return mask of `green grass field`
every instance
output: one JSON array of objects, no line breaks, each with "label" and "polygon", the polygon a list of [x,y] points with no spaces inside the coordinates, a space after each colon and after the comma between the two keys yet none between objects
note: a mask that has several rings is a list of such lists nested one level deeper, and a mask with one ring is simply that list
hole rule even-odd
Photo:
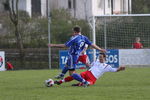
[{"label": "green grass field", "polygon": [[[60,72],[60,70],[28,70],[10,71],[0,72],[0,100],[150,100],[150,68],[128,68],[124,71],[115,73],[110,72],[105,74],[99,79],[95,85],[87,87],[88,88],[80,87],[72,87],[71,85],[72,83],[76,83],[76,81],[72,81],[71,83],[65,83],[59,86],[47,87],[45,87],[44,82],[46,79],[51,78],[53,79],[54,76]],[[78,72],[85,71],[83,70],[78,70]]]}]

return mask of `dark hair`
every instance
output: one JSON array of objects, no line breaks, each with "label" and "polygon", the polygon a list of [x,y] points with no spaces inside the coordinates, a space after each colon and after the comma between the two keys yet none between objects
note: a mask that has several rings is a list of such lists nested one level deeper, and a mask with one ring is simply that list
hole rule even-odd
[{"label": "dark hair", "polygon": [[81,28],[79,26],[75,26],[73,29],[74,32],[81,32]]},{"label": "dark hair", "polygon": [[104,55],[102,56],[106,58],[106,54],[104,53],[100,53],[98,54],[102,55]]}]

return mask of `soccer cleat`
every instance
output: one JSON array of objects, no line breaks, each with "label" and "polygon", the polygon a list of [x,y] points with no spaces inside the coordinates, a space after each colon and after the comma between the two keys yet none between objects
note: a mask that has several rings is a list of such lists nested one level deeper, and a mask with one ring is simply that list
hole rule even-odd
[{"label": "soccer cleat", "polygon": [[64,75],[62,74],[60,74],[54,77],[57,79],[63,79]]},{"label": "soccer cleat", "polygon": [[76,83],[78,84],[72,84],[72,86],[81,86],[80,83]]},{"label": "soccer cleat", "polygon": [[83,87],[88,87],[90,83],[87,81],[83,83]]},{"label": "soccer cleat", "polygon": [[62,83],[59,81],[54,81],[54,84],[60,85]]},{"label": "soccer cleat", "polygon": [[78,83],[76,84],[72,84],[72,86],[83,86],[83,83]]}]

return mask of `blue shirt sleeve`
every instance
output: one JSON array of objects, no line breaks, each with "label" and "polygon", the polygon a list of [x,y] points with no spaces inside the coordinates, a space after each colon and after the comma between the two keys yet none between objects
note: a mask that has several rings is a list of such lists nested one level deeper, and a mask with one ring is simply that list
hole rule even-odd
[{"label": "blue shirt sleeve", "polygon": [[71,39],[64,44],[68,47],[70,47],[73,43],[73,39]]},{"label": "blue shirt sleeve", "polygon": [[89,45],[92,45],[92,43],[86,36],[85,38],[85,43]]}]

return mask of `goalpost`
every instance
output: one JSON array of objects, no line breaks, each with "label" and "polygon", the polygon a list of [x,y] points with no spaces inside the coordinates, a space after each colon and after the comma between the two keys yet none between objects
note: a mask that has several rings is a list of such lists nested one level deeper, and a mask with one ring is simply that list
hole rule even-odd
[{"label": "goalpost", "polygon": [[[116,15],[109,15],[93,16],[92,19],[92,23],[90,23],[90,24],[92,28],[92,33],[93,37],[92,39],[94,44],[96,44],[106,49],[128,49],[132,48],[132,44],[134,41],[136,37],[140,37],[142,42],[144,46],[144,48],[150,48],[150,14],[118,14]],[[94,49],[93,57],[94,55],[93,60],[95,60],[96,56],[96,52]]]}]

